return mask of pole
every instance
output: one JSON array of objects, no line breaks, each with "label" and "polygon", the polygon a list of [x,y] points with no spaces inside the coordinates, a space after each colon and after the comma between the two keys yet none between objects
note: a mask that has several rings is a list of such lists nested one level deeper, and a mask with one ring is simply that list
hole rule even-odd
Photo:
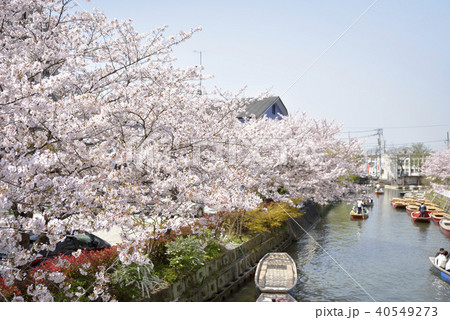
[{"label": "pole", "polygon": [[201,95],[202,95],[202,55],[203,51],[200,51],[194,50],[194,52],[199,53],[200,67],[201,67],[200,72],[199,83],[199,87],[198,94]]},{"label": "pole", "polygon": [[447,130],[447,148],[450,149],[450,144],[449,133]]}]

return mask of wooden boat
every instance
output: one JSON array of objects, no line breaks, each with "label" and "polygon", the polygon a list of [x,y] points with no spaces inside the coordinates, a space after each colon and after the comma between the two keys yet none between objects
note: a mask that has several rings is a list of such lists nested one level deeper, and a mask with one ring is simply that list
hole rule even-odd
[{"label": "wooden boat", "polygon": [[407,212],[410,213],[415,212],[413,211],[418,211],[419,207],[420,206],[410,204],[405,207]]},{"label": "wooden boat", "polygon": [[450,236],[450,220],[448,219],[443,219],[439,221],[440,229],[443,233],[449,236]]},{"label": "wooden boat", "polygon": [[277,252],[275,253],[268,253],[259,261],[255,275],[255,283],[259,290],[264,293],[286,293],[294,287],[297,281],[297,270],[296,265],[292,258],[287,253],[281,252]]},{"label": "wooden boat", "polygon": [[364,206],[368,207],[372,207],[374,204],[373,199],[368,199],[364,201],[363,202]]},{"label": "wooden boat", "polygon": [[354,220],[358,219],[359,220],[363,220],[368,219],[369,215],[368,216],[368,211],[365,207],[363,210],[363,212],[362,214],[358,214],[354,207],[353,207],[350,213],[350,219]]},{"label": "wooden boat", "polygon": [[262,292],[256,301],[257,302],[296,302],[295,298],[293,298],[290,294],[286,293],[268,293]]},{"label": "wooden boat", "polygon": [[375,194],[377,195],[381,195],[384,194],[384,190],[382,189],[377,189],[379,190],[375,190]]},{"label": "wooden boat", "polygon": [[392,198],[391,200],[391,204],[392,204],[397,201],[402,201],[402,198]]},{"label": "wooden boat", "polygon": [[432,212],[431,214],[430,212],[430,214],[432,221],[436,222],[437,223],[445,217],[445,215],[441,213]]},{"label": "wooden boat", "polygon": [[408,204],[403,201],[397,201],[392,204],[394,208],[398,209],[405,208],[406,208],[407,205]]},{"label": "wooden boat", "polygon": [[415,222],[430,222],[431,220],[431,218],[428,212],[426,212],[424,217],[419,216],[421,215],[420,211],[415,211],[411,213],[411,217],[414,223]]},{"label": "wooden boat", "polygon": [[440,208],[436,206],[426,206],[426,210],[428,211],[435,212],[440,213],[438,212],[442,212],[444,211]]},{"label": "wooden boat", "polygon": [[445,281],[450,283],[450,272],[447,271],[435,264],[435,258],[433,257],[429,257],[429,259],[431,263],[435,269],[436,270],[440,273],[440,275],[441,279]]}]

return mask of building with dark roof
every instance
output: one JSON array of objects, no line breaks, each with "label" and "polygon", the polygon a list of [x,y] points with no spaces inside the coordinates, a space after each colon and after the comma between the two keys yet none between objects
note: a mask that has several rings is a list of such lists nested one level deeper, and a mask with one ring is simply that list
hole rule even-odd
[{"label": "building with dark roof", "polygon": [[246,107],[246,111],[241,113],[238,117],[242,121],[246,118],[251,117],[252,115],[258,118],[265,116],[272,119],[279,119],[280,115],[285,116],[289,115],[287,109],[282,101],[279,96],[271,96],[254,102],[250,104]]}]

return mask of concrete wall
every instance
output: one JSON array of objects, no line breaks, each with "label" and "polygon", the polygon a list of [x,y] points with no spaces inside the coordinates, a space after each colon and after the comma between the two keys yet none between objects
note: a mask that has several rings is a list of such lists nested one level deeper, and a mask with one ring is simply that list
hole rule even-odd
[{"label": "concrete wall", "polygon": [[273,234],[266,233],[257,235],[239,246],[230,246],[222,256],[208,263],[198,270],[184,277],[170,286],[155,293],[149,301],[158,301],[162,302],[175,301],[221,301],[232,294],[239,289],[242,284],[248,281],[253,281],[254,272],[259,261],[266,253],[270,252],[281,251],[291,244],[295,240],[302,236],[305,230],[309,230],[320,218],[319,212],[313,204],[307,204],[304,209],[306,213],[293,221],[289,219],[285,228]]},{"label": "concrete wall", "polygon": [[290,233],[293,239],[297,240],[304,236],[306,232],[314,226],[320,219],[320,214],[326,212],[329,207],[319,208],[314,203],[309,201],[304,203],[304,208],[301,210],[305,212],[301,217],[292,219],[292,218],[287,221],[287,225]]},{"label": "concrete wall", "polygon": [[448,213],[450,209],[450,192],[448,191],[440,191],[442,192],[438,192],[430,193],[426,194],[426,198],[436,204],[446,212]]}]

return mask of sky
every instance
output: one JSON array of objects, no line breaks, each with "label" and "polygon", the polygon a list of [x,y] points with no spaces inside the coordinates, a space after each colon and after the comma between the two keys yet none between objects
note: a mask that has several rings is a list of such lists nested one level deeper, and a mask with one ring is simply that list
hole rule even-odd
[{"label": "sky", "polygon": [[450,0],[286,0],[268,1],[230,0],[226,1],[186,0],[93,0],[89,2],[77,1],[83,10],[98,8],[110,18],[125,20],[131,19],[138,32],[147,32],[168,24],[167,36],[201,26],[203,30],[174,50],[177,66],[184,67],[200,64],[200,50],[205,74],[214,77],[201,83],[207,90],[217,87],[234,93],[245,87],[244,96],[253,97],[267,91],[272,95],[280,96],[290,114],[305,112],[309,117],[331,121],[342,126],[341,138],[361,137],[366,140],[363,148],[370,150],[376,147],[376,129],[383,129],[383,145],[387,150],[422,142],[431,149],[438,151],[445,149],[447,134],[450,130]]}]

